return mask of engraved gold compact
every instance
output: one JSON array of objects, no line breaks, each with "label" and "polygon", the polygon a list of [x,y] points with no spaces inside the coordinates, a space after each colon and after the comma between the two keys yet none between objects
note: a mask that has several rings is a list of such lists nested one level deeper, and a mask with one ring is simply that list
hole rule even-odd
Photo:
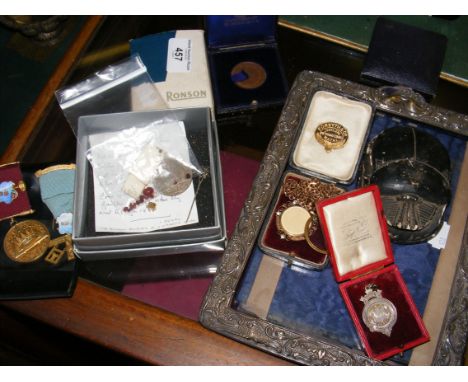
[{"label": "engraved gold compact", "polygon": [[309,236],[305,234],[306,225],[309,220],[311,216],[309,212],[303,207],[293,204],[281,209],[276,212],[276,223],[279,235],[283,239],[287,239],[295,241],[300,240],[305,240],[305,236]]},{"label": "engraved gold compact", "polygon": [[327,263],[327,255],[315,208],[316,201],[338,195],[344,191],[332,184],[323,182],[316,178],[307,177],[293,172],[287,172],[284,176],[277,197],[275,205],[271,209],[269,216],[265,221],[259,240],[259,245],[262,250],[271,255],[293,264],[308,268],[322,268]]}]

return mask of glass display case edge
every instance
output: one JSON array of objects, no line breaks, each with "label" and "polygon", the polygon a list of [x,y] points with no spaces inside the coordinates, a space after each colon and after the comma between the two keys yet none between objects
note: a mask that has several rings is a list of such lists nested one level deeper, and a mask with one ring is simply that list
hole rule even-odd
[{"label": "glass display case edge", "polygon": [[[394,87],[373,88],[316,72],[305,71],[299,74],[290,92],[282,113],[265,154],[260,168],[224,255],[218,271],[201,307],[200,318],[202,325],[223,335],[298,363],[313,365],[356,365],[381,364],[381,362],[368,357],[363,353],[321,338],[299,334],[289,329],[243,313],[236,310],[231,306],[235,292],[255,243],[277,185],[287,164],[291,146],[300,123],[310,95],[320,88],[343,92],[374,103],[377,109],[419,121],[448,131],[468,136],[468,116],[463,115],[426,104],[421,96],[406,88]],[[466,343],[466,323],[452,317],[462,329],[450,334],[446,326],[440,334],[439,341],[456,354],[460,353],[461,345],[454,349],[454,343]],[[465,260],[457,270],[450,300],[468,288],[468,265]],[[434,364],[445,364],[444,357],[445,352],[435,352]],[[459,256],[466,255],[466,237]],[[449,305],[446,319],[451,316],[449,312],[457,308]],[[448,340],[449,334],[451,339],[455,335],[456,341]]]}]

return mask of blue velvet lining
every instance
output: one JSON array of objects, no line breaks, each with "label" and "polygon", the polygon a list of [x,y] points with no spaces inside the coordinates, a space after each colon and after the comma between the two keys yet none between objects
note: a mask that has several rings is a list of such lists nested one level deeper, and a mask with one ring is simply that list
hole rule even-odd
[{"label": "blue velvet lining", "polygon": [[[363,350],[362,346],[353,323],[344,304],[330,266],[321,271],[317,271],[285,266],[280,277],[268,314],[269,321],[308,335],[321,336],[348,347]],[[396,263],[420,313],[423,314],[440,252],[427,243],[413,245],[392,245]],[[452,166],[451,180],[452,198],[454,197],[466,145],[466,139],[419,123],[392,116],[381,112],[377,112],[372,125],[368,141],[385,129],[394,127],[398,124],[409,124],[436,136],[449,152]],[[241,308],[247,299],[256,276],[261,259],[265,254],[258,248],[254,248],[238,288],[234,302],[235,306]],[[403,355],[393,357],[394,361],[407,364],[412,351],[406,351]],[[447,221],[451,209],[450,204],[444,214]],[[352,189],[357,187],[356,181],[347,188]]]}]

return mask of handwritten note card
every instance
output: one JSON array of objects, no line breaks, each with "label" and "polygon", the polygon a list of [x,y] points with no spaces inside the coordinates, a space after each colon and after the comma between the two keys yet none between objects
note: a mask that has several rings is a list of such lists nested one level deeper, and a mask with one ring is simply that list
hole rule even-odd
[{"label": "handwritten note card", "polygon": [[[193,183],[182,194],[175,196],[167,196],[156,193],[155,198],[144,202],[128,213],[123,210],[129,197],[121,189],[121,183],[127,175],[120,162],[110,155],[107,151],[105,143],[109,141],[115,133],[94,134],[89,137],[91,149],[89,154],[94,154],[92,159],[93,169],[95,209],[95,226],[96,232],[111,232],[130,233],[147,232],[198,223],[199,219],[195,198],[195,193]],[[175,136],[185,136],[185,128],[182,122],[172,122],[174,123],[156,124],[150,127],[157,137],[163,132],[172,131]],[[186,140],[178,144],[178,150],[185,150],[184,156],[188,157],[188,148]],[[148,202],[155,203],[155,208],[148,208]]]}]

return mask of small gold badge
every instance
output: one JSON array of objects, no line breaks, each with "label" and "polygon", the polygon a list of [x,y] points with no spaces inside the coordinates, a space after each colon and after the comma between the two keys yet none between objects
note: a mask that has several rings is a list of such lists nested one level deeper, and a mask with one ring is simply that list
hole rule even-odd
[{"label": "small gold badge", "polygon": [[72,261],[75,259],[72,244],[71,235],[67,234],[66,235],[60,236],[50,241],[49,246],[50,250],[44,260],[49,263],[55,265],[59,264],[66,253],[67,261]]},{"label": "small gold badge", "polygon": [[29,263],[37,260],[44,255],[49,245],[50,239],[49,233],[45,225],[35,220],[26,220],[14,225],[6,234],[4,240],[4,250],[6,255],[13,261],[21,263]]},{"label": "small gold badge", "polygon": [[343,147],[346,143],[348,139],[348,132],[346,128],[340,124],[333,122],[327,122],[319,125],[315,131],[315,137],[318,142],[325,147],[326,152],[329,152],[334,149],[339,149]]}]

